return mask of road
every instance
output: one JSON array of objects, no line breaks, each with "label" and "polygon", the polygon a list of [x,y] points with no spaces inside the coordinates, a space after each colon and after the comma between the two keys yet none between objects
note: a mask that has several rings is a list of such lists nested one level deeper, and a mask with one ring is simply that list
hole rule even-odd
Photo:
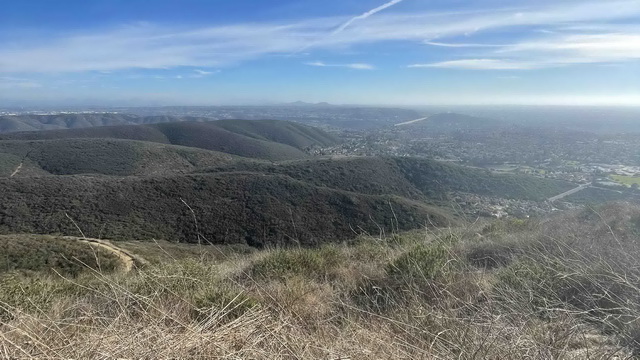
[{"label": "road", "polygon": [[20,170],[21,170],[23,166],[23,162],[21,162],[13,172],[10,176],[11,177],[13,177],[18,174]]},{"label": "road", "polygon": [[591,186],[591,184],[584,184],[565,192],[550,198],[546,201],[552,202],[560,199],[578,192],[582,190]]},{"label": "road", "polygon": [[431,116],[429,116],[422,118],[413,120],[400,123],[395,124],[394,126],[399,126],[406,125],[422,121],[426,120]]}]

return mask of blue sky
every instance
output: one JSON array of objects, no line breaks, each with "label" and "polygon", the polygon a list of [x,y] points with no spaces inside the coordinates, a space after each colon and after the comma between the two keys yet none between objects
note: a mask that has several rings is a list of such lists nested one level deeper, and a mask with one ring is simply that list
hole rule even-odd
[{"label": "blue sky", "polygon": [[24,0],[3,2],[0,14],[0,104],[64,105],[81,104],[108,105],[204,105],[277,103],[295,101],[390,105],[488,104],[547,104],[640,105],[640,0],[474,0],[281,0],[180,0],[102,0]]}]

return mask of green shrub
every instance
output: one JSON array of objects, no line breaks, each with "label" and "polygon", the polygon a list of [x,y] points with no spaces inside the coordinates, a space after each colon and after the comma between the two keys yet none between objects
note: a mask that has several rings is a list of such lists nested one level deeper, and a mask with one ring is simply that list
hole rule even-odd
[{"label": "green shrub", "polygon": [[342,265],[347,258],[337,247],[331,246],[322,246],[324,247],[312,249],[307,248],[275,250],[253,264],[250,270],[251,275],[260,278],[272,278],[281,279],[289,277],[296,274],[310,278],[322,280],[335,277],[335,269]]},{"label": "green shrub", "polygon": [[452,266],[450,248],[440,243],[422,244],[415,246],[403,254],[387,265],[386,271],[389,276],[396,278],[432,280],[444,273]]}]

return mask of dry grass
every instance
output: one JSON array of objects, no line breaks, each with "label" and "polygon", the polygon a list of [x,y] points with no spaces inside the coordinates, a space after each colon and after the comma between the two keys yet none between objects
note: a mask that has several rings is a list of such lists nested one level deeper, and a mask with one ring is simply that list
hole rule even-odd
[{"label": "dry grass", "polygon": [[[36,279],[10,273],[0,276],[0,358],[133,358],[374,359],[386,358],[423,359],[617,359],[631,357],[640,347],[640,275],[635,260],[639,250],[634,222],[640,219],[640,210],[626,205],[600,209],[594,214],[570,214],[559,219],[536,224],[513,222],[470,225],[464,228],[417,232],[385,239],[363,238],[351,245],[329,245],[314,249],[275,249],[258,252],[227,253],[223,256],[183,256],[150,265],[127,274],[105,274],[91,270],[73,279],[41,275]],[[47,292],[46,300],[32,296]]]}]

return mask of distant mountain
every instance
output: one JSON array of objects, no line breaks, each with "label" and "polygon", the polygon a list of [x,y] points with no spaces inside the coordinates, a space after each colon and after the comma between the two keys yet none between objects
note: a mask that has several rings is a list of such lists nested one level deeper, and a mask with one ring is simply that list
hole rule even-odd
[{"label": "distant mountain", "polygon": [[293,102],[284,104],[286,106],[291,106],[310,107],[317,107],[330,106],[334,106],[331,104],[326,102],[312,103],[305,102],[301,101],[297,101]]},{"label": "distant mountain", "polygon": [[223,120],[207,122],[181,122],[128,126],[110,126],[48,131],[9,133],[0,135],[0,140],[42,140],[90,138],[135,140],[191,147],[221,152],[244,157],[272,160],[299,159],[307,156],[303,150],[311,146],[329,146],[337,143],[337,139],[321,130],[298,124],[282,121]]}]

